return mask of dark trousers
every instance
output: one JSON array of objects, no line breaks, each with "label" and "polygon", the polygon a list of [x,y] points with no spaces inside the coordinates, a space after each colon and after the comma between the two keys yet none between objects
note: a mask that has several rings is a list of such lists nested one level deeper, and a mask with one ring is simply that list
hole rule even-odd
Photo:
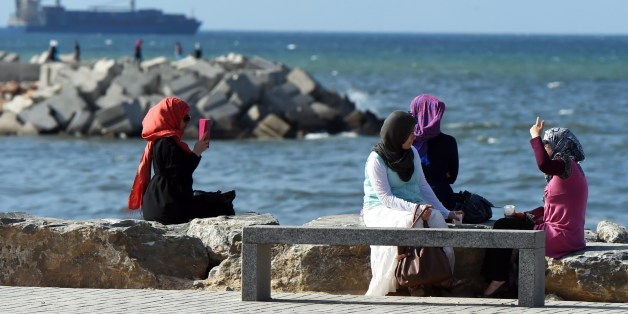
[{"label": "dark trousers", "polygon": [[[512,249],[500,249],[490,248],[486,250],[481,273],[484,278],[490,281],[504,281],[508,280],[509,271],[511,266]],[[527,219],[503,218],[496,221],[492,229],[533,230],[534,224]]]}]

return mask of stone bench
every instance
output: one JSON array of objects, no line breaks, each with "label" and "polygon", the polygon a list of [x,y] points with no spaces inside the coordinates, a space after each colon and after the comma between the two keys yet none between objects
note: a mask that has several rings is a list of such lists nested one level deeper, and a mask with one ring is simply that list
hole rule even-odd
[{"label": "stone bench", "polygon": [[545,274],[545,231],[502,230],[450,229],[371,228],[269,226],[248,226],[243,228],[242,241],[242,301],[262,301],[271,299],[271,244],[316,244],[339,245],[434,246],[442,246],[476,248],[508,248],[519,249],[519,276],[518,305],[527,307],[544,306]]}]

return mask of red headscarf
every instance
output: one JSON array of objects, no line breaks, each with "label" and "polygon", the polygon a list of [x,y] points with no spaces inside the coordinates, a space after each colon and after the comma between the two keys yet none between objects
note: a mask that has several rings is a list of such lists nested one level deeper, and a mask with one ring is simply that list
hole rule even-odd
[{"label": "red headscarf", "polygon": [[151,165],[153,145],[154,141],[161,138],[168,137],[173,138],[182,149],[187,153],[191,153],[189,146],[180,140],[185,130],[180,128],[181,122],[190,110],[189,105],[184,101],[175,97],[167,97],[150,109],[144,118],[142,124],[143,128],[141,137],[148,141],[137,171],[128,201],[128,208],[134,210],[141,207],[143,195],[146,190],[150,180],[151,174]]}]

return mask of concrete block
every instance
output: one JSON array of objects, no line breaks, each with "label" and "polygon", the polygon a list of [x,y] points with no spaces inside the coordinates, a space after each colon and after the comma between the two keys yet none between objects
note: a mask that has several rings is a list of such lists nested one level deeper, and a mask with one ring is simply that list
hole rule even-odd
[{"label": "concrete block", "polygon": [[19,122],[15,113],[11,112],[4,111],[3,113],[0,113],[0,135],[10,135],[17,134],[22,125]]},{"label": "concrete block", "polygon": [[203,81],[198,78],[196,74],[187,74],[176,79],[172,81],[165,83],[163,89],[163,94],[167,96],[178,96],[183,93],[189,90],[199,87],[203,85]]},{"label": "concrete block", "polygon": [[254,69],[267,70],[276,70],[281,71],[286,69],[285,65],[259,57],[260,56],[254,56],[247,60],[247,63],[246,68]]},{"label": "concrete block", "polygon": [[133,98],[130,97],[121,93],[123,90],[123,88],[116,84],[112,84],[105,95],[97,99],[95,103],[97,109],[103,109],[120,106],[124,104],[133,102]]},{"label": "concrete block", "polygon": [[298,106],[293,110],[286,112],[285,115],[286,119],[297,128],[298,131],[304,133],[317,132],[321,132],[326,130],[326,124],[323,120],[318,117],[310,107],[311,106]]},{"label": "concrete block", "polygon": [[302,94],[310,94],[314,92],[317,88],[317,83],[308,73],[303,70],[299,68],[294,68],[287,76],[287,80],[297,86]]},{"label": "concrete block", "polygon": [[256,137],[261,138],[283,138],[290,130],[291,126],[286,122],[276,115],[270,114],[260,122],[254,130],[253,133]]},{"label": "concrete block", "polygon": [[220,106],[214,108],[209,111],[209,116],[218,124],[226,125],[230,121],[235,119],[240,112],[239,107],[231,103],[228,102]]},{"label": "concrete block", "polygon": [[34,102],[39,102],[51,97],[52,97],[57,94],[61,91],[63,86],[61,85],[50,85],[48,86],[39,86],[39,88],[33,93],[32,98]]},{"label": "concrete block", "polygon": [[203,86],[198,86],[194,88],[178,94],[177,97],[187,102],[190,106],[193,111],[197,107],[198,103],[203,97],[209,93],[209,91]]},{"label": "concrete block", "polygon": [[61,93],[43,101],[42,103],[46,103],[52,109],[52,113],[62,129],[66,128],[69,123],[77,112],[88,110],[88,106],[79,95],[77,89],[72,86],[67,86],[62,89]]},{"label": "concrete block", "polygon": [[209,116],[209,111],[225,104],[228,102],[227,96],[225,93],[213,91],[203,97],[198,101],[196,106],[199,111],[203,116]]},{"label": "concrete block", "polygon": [[246,74],[235,74],[227,78],[223,81],[229,86],[232,93],[237,95],[237,97],[244,106],[248,106],[253,102],[258,100],[261,91],[259,86],[254,85]]},{"label": "concrete block", "polygon": [[2,59],[3,62],[9,62],[7,63],[18,62],[19,60],[19,55],[16,53],[7,53]]},{"label": "concrete block", "polygon": [[152,69],[160,66],[164,64],[169,64],[169,60],[165,57],[161,56],[162,57],[157,57],[152,59],[141,62],[140,67],[141,65],[142,70],[146,72]]},{"label": "concrete block", "polygon": [[22,95],[19,95],[14,97],[10,102],[4,103],[3,107],[3,111],[6,112],[11,112],[15,114],[19,114],[30,107],[33,106],[34,102],[33,100],[29,98]]},{"label": "concrete block", "polygon": [[287,70],[256,70],[254,73],[258,81],[262,82],[265,88],[271,88],[285,83],[288,72]]},{"label": "concrete block", "polygon": [[137,100],[140,105],[140,107],[144,114],[145,115],[150,108],[151,108],[161,101],[164,97],[164,96],[158,94],[155,94],[151,95],[146,95],[140,96]]},{"label": "concrete block", "polygon": [[251,106],[247,112],[247,116],[248,116],[250,120],[254,121],[258,121],[261,117],[262,116],[260,108],[260,106],[256,104],[252,106]]},{"label": "concrete block", "polygon": [[56,120],[51,114],[51,110],[46,103],[40,103],[34,105],[18,114],[18,119],[25,123],[23,124],[30,123],[34,126],[38,133],[43,134],[49,134],[54,133],[59,131],[59,125]]},{"label": "concrete block", "polygon": [[120,134],[133,135],[141,133],[141,124],[144,114],[139,103],[134,101],[130,103],[126,103],[116,106],[104,108],[97,111],[94,116],[94,120],[88,132],[91,134]]},{"label": "concrete block", "polygon": [[39,64],[35,64],[16,62],[0,62],[0,82],[17,81],[21,82],[28,81],[37,81],[40,76],[40,70],[41,66]]},{"label": "concrete block", "polygon": [[125,94],[135,98],[147,94],[154,94],[158,93],[159,80],[160,78],[158,74],[154,72],[147,73],[143,73],[133,66],[127,66],[123,69],[122,73],[113,79],[112,84],[116,84],[124,88]]},{"label": "concrete block", "polygon": [[89,127],[91,126],[93,119],[94,114],[90,111],[86,110],[82,110],[75,112],[73,117],[68,125],[66,126],[65,131],[69,134],[76,135],[85,134],[89,131]]},{"label": "concrete block", "polygon": [[311,103],[311,107],[315,114],[320,118],[327,121],[337,119],[341,117],[341,115],[340,111],[325,104],[317,102]]},{"label": "concrete block", "polygon": [[308,107],[314,102],[314,98],[311,97],[311,96],[304,94],[298,94],[292,98],[292,102],[298,107]]}]

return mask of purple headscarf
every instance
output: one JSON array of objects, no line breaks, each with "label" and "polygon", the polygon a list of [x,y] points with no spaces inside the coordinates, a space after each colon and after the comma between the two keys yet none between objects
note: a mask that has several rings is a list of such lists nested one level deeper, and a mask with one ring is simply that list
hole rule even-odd
[{"label": "purple headscarf", "polygon": [[444,103],[432,95],[427,94],[423,94],[414,98],[411,104],[411,114],[418,120],[415,132],[416,138],[413,143],[413,145],[417,150],[421,159],[422,164],[428,165],[429,161],[427,155],[428,150],[427,143],[428,140],[435,137],[441,133],[440,128],[440,121],[446,108]]}]

